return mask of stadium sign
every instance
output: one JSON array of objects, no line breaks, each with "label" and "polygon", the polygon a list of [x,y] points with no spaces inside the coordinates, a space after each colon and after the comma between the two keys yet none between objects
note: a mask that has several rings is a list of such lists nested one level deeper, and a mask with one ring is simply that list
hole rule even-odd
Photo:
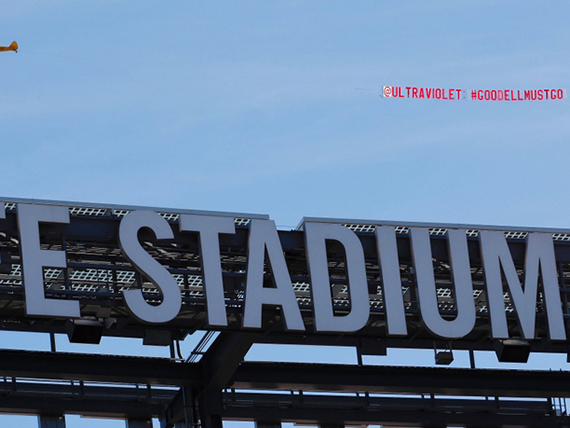
[{"label": "stadium sign", "polygon": [[[517,320],[521,337],[528,340],[536,337],[537,305],[541,306],[549,339],[553,341],[566,341],[566,335],[559,279],[563,276],[556,258],[552,231],[535,229],[524,234],[524,273],[517,267],[503,229],[478,227],[478,234],[474,239],[469,226],[448,225],[443,236],[449,257],[450,283],[455,304],[454,315],[444,314],[440,307],[432,254],[433,238],[430,225],[414,224],[407,231],[419,316],[427,331],[435,337],[447,339],[460,339],[470,334],[476,323],[477,316],[474,298],[472,259],[477,258],[482,266],[491,339],[507,339],[510,335],[504,296],[508,294]],[[148,325],[169,323],[179,315],[183,302],[180,287],[172,273],[146,250],[138,237],[142,230],[151,231],[156,241],[167,242],[179,235],[193,234],[198,239],[207,326],[223,330],[228,324],[228,319],[220,252],[221,238],[237,233],[234,217],[228,215],[181,213],[174,222],[150,209],[133,209],[119,219],[116,241],[122,257],[141,275],[159,289],[160,301],[149,302],[140,288],[122,290],[125,307],[138,322]],[[369,271],[361,236],[342,222],[320,219],[305,219],[297,233],[302,233],[303,245],[295,250],[304,252],[312,306],[312,331],[316,333],[353,333],[363,329],[370,321],[371,311]],[[308,332],[293,285],[280,234],[273,220],[260,216],[249,220],[247,227],[247,251],[241,329],[262,329],[264,307],[279,307],[285,331]],[[55,204],[20,203],[14,204],[20,252],[26,316],[78,319],[82,316],[80,303],[72,299],[50,297],[46,292],[44,271],[47,267],[66,269],[71,261],[65,249],[47,249],[42,247],[40,225],[67,225],[71,221],[69,207]],[[393,224],[379,222],[366,237],[374,240],[387,336],[407,337],[406,301],[402,291],[401,263],[398,246],[399,232]],[[348,304],[341,312],[334,305],[334,283],[332,289],[328,249],[331,241],[344,252],[344,270]],[[7,217],[3,207],[0,211],[0,230]],[[478,247],[468,246],[476,238]],[[267,286],[268,277],[273,284]]]}]

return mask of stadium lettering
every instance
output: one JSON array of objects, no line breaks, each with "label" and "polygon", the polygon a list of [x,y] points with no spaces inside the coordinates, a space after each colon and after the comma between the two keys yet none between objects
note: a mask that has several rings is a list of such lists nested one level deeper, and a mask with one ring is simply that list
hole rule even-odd
[{"label": "stadium lettering", "polygon": [[[542,232],[529,232],[526,238],[526,250],[523,285],[519,279],[504,233],[500,231],[481,230],[478,238],[484,274],[491,334],[496,340],[509,338],[504,298],[504,283],[511,297],[522,335],[526,340],[535,338],[536,311],[539,288],[543,297],[550,340],[561,341],[566,339],[552,234]],[[365,328],[370,316],[369,291],[363,247],[357,234],[340,224],[312,222],[304,222],[304,237],[313,307],[314,327],[316,332],[350,333]],[[446,339],[459,339],[469,334],[475,326],[476,316],[466,229],[448,228],[446,235],[456,311],[454,319],[439,312],[429,231],[428,227],[411,227],[409,233],[411,255],[415,272],[419,313],[425,328],[435,336]],[[306,331],[296,298],[276,226],[272,220],[252,219],[250,223],[242,328],[261,329],[263,305],[280,307],[285,328],[290,331]],[[140,229],[145,228],[153,232],[157,240],[174,239],[172,227],[163,217],[153,211],[135,210],[124,216],[119,225],[118,241],[123,255],[140,274],[147,278],[160,290],[162,298],[159,304],[149,304],[139,288],[123,291],[124,304],[136,319],[148,324],[167,323],[178,316],[182,303],[180,290],[172,275],[142,247],[137,236]],[[70,223],[67,207],[19,203],[17,213],[21,252],[26,314],[32,316],[80,318],[80,309],[78,301],[46,297],[43,274],[43,267],[67,267],[66,251],[41,249],[39,223]],[[178,221],[179,231],[186,233],[194,233],[198,235],[208,326],[227,326],[227,320],[220,257],[220,234],[235,234],[233,218],[210,215],[181,214]],[[395,227],[377,226],[375,233],[386,319],[388,336],[407,336],[407,329]],[[336,241],[344,249],[346,275],[350,306],[340,314],[334,313],[326,241]],[[272,286],[265,286],[266,269],[271,271]],[[560,96],[550,91],[549,97]],[[6,218],[2,208],[0,219]]]}]

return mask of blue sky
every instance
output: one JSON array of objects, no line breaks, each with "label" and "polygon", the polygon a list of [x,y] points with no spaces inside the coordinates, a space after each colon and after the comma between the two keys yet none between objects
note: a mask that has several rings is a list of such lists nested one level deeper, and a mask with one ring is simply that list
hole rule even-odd
[{"label": "blue sky", "polygon": [[530,226],[569,227],[570,100],[527,102],[448,101],[380,98],[382,85],[479,89],[510,89],[567,88],[570,68],[568,16],[570,5],[567,1],[431,1],[259,1],[79,2],[60,0],[46,2],[6,0],[0,6],[0,45],[17,39],[21,51],[0,53],[0,142],[3,156],[1,196],[269,214],[280,226],[293,227],[305,216]]},{"label": "blue sky", "polygon": [[475,88],[565,88],[569,69],[567,20],[570,5],[562,0],[539,5],[533,2],[413,2],[338,1],[288,2],[170,2],[166,5],[147,2],[21,2],[0,5],[3,42],[19,41],[20,53],[2,53],[2,124],[0,134],[5,159],[3,196],[266,213],[283,225],[295,226],[303,216],[312,216],[567,227],[566,168],[569,100],[508,103],[380,98],[382,85]]}]

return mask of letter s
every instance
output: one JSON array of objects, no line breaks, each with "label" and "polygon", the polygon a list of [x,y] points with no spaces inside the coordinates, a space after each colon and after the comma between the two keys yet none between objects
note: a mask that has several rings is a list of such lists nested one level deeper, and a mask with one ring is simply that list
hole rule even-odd
[{"label": "letter s", "polygon": [[167,221],[157,213],[151,211],[139,210],[127,214],[121,221],[119,228],[119,242],[122,252],[138,272],[146,276],[156,286],[162,291],[162,303],[155,306],[146,302],[140,289],[127,290],[123,292],[125,302],[129,310],[138,320],[149,323],[165,323],[176,317],[180,310],[182,301],[180,290],[177,283],[170,273],[157,261],[150,256],[139,243],[137,235],[140,228],[148,228],[154,232],[157,239],[173,239],[174,235]]}]

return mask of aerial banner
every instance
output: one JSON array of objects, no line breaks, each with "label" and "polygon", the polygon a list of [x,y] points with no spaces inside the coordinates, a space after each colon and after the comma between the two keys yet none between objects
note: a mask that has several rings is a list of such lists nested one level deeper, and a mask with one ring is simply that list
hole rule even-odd
[{"label": "aerial banner", "polygon": [[565,89],[558,88],[526,89],[465,89],[459,88],[400,86],[382,86],[382,98],[407,98],[441,100],[463,100],[486,101],[547,101],[560,100],[566,98],[566,93]]}]

